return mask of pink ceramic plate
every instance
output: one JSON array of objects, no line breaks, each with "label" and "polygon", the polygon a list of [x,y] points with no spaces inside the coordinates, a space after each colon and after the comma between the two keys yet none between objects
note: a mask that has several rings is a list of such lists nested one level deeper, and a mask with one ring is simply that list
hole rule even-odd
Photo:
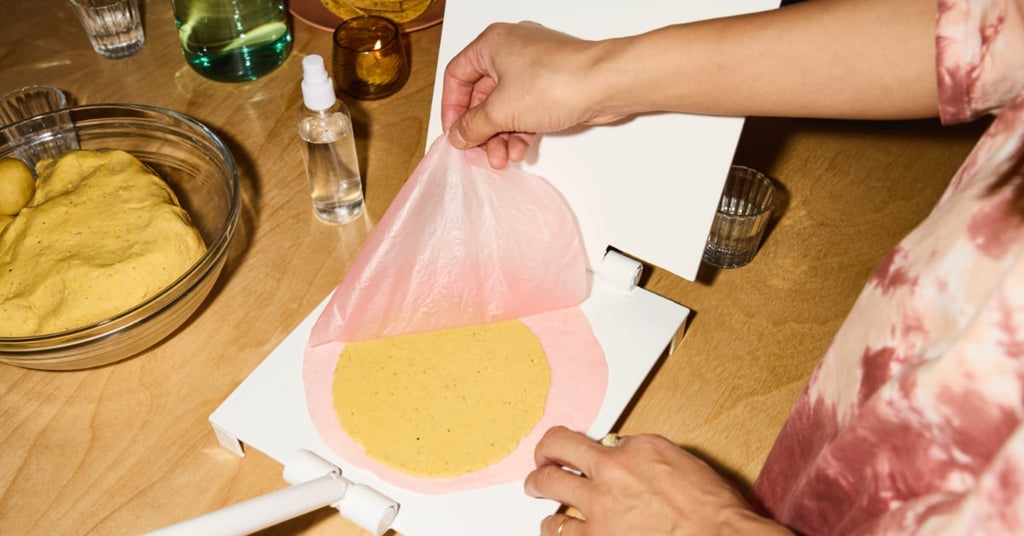
[{"label": "pink ceramic plate", "polygon": [[[290,12],[297,18],[315,27],[332,32],[343,20],[322,5],[321,0],[290,0],[289,5]],[[423,13],[419,17],[399,25],[403,32],[411,32],[427,28],[439,23],[443,20],[445,5],[445,0],[437,0]]]}]

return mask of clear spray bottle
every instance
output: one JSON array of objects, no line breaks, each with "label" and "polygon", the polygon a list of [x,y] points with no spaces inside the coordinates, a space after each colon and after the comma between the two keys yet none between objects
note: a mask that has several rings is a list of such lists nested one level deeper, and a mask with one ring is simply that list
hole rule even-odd
[{"label": "clear spray bottle", "polygon": [[336,98],[332,81],[325,68],[323,58],[318,55],[308,55],[303,60],[303,79],[301,84],[303,99],[298,126],[298,133],[302,141],[304,162],[311,192],[314,211],[321,220],[332,223],[346,223],[361,215],[364,207],[362,184],[350,114],[345,104]]}]

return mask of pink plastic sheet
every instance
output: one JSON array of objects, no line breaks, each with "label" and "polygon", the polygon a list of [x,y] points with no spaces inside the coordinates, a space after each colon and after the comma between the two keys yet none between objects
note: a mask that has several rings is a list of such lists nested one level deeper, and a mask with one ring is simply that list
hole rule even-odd
[{"label": "pink plastic sheet", "polygon": [[512,166],[501,171],[490,168],[481,149],[459,151],[442,138],[435,141],[366,242],[313,331],[313,345],[333,340],[355,341],[508,320],[581,303],[587,294],[587,262],[576,218],[558,191],[544,180]]},{"label": "pink plastic sheet", "polygon": [[[322,440],[343,459],[391,483],[420,493],[446,493],[523,479],[533,467],[532,452],[543,432],[557,423],[585,432],[598,414],[607,384],[607,367],[603,351],[579,305],[587,296],[587,261],[574,214],[557,191],[547,181],[516,168],[490,169],[482,150],[459,151],[439,137],[432,146],[378,224],[312,330],[306,350],[303,373],[308,409]],[[337,360],[345,342],[489,323],[518,318],[540,339],[551,368],[551,386],[542,419],[508,458],[474,473],[451,478],[429,479],[402,474],[370,458],[339,426],[331,391]]]}]

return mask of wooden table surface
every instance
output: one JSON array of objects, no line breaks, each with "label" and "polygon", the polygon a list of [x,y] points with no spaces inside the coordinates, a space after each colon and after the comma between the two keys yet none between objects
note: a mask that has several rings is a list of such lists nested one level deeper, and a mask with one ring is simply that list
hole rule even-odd
[{"label": "wooden table surface", "polygon": [[[43,372],[0,364],[0,534],[139,534],[282,488],[281,465],[256,451],[240,459],[218,445],[206,418],[339,281],[370,230],[413,169],[424,151],[440,25],[410,34],[412,77],[397,95],[375,102],[348,102],[354,116],[365,178],[368,220],[345,226],[322,225],[312,213],[295,126],[302,58],[310,53],[330,57],[330,33],[294,20],[294,51],[282,67],[254,83],[226,84],[203,79],[184,64],[168,0],[143,0],[147,41],[141,53],[123,60],[104,60],[94,53],[66,0],[3,3],[0,16],[0,92],[41,82],[65,89],[76,104],[122,102],[152,105],[187,113],[208,125],[227,141],[240,166],[244,204],[239,230],[222,277],[204,306],[180,331],[148,352],[111,366],[76,372]],[[927,213],[982,130],[978,125],[942,129],[935,120],[898,123],[749,119],[735,160],[770,173],[784,192],[762,250],[751,264],[735,270],[703,270],[695,283],[649,268],[642,285],[695,311],[677,352],[660,363],[619,424],[623,433],[656,432],[695,450],[745,487],[752,482],[800,390],[872,270],[892,246]],[[326,508],[268,530],[267,534],[364,534],[357,528]]]}]

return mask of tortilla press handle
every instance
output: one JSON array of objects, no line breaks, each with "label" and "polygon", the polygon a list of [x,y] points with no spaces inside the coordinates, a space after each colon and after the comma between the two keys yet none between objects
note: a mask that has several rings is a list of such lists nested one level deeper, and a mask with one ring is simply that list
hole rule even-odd
[{"label": "tortilla press handle", "polygon": [[370,487],[344,479],[341,475],[341,470],[319,456],[307,450],[299,450],[293,454],[284,467],[283,477],[286,482],[295,485],[329,473],[336,474],[338,478],[346,482],[347,486],[341,499],[329,505],[339,511],[341,515],[375,536],[382,536],[389,528],[397,515],[399,504]]},{"label": "tortilla press handle", "polygon": [[341,476],[341,470],[310,451],[300,450],[289,459],[284,468],[284,479],[293,486],[240,503],[149,533],[150,536],[170,536],[239,535],[250,534],[326,506],[334,507],[345,517],[375,536],[381,536],[389,529],[397,514],[399,504],[365,485],[354,483]]}]

